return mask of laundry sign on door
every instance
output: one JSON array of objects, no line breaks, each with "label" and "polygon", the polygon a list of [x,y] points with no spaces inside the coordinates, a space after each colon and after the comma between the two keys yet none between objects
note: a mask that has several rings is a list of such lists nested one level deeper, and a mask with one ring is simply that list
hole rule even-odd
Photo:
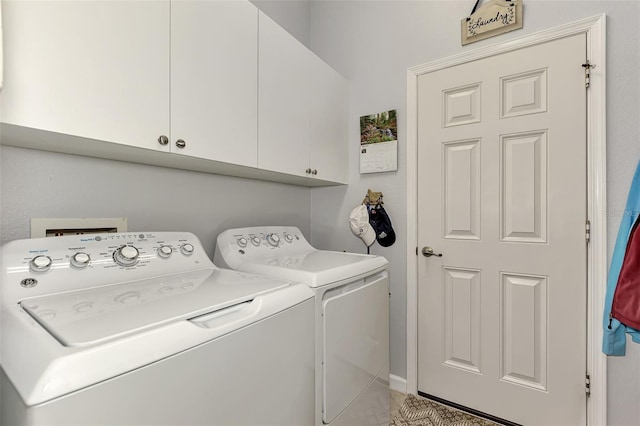
[{"label": "laundry sign on door", "polygon": [[361,116],[360,121],[361,138],[360,143],[360,173],[372,173],[392,171],[397,171],[397,119],[396,110],[390,110],[381,113]]},{"label": "laundry sign on door", "polygon": [[491,0],[478,9],[479,0],[477,0],[472,11],[470,16],[461,20],[461,37],[462,45],[464,45],[515,30],[523,28],[523,7],[522,0]]}]

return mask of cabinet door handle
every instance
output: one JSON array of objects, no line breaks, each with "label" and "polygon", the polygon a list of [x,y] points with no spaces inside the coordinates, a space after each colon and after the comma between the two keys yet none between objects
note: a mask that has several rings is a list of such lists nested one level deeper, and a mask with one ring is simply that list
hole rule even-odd
[{"label": "cabinet door handle", "polygon": [[158,143],[163,146],[168,144],[169,140],[167,136],[165,135],[160,135],[158,138]]},{"label": "cabinet door handle", "polygon": [[176,142],[176,146],[181,149],[186,147],[186,142],[184,140],[180,139],[179,138]]},{"label": "cabinet door handle", "polygon": [[312,172],[313,171],[309,168],[308,168],[305,170],[306,174],[311,174]]},{"label": "cabinet door handle", "polygon": [[314,170],[310,173],[315,176],[315,174],[316,176],[318,172],[317,169],[312,169]]}]

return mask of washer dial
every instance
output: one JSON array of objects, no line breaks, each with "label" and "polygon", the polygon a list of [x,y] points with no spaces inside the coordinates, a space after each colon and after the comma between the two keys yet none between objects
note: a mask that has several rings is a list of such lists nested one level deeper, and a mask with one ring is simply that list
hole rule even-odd
[{"label": "washer dial", "polygon": [[280,238],[277,234],[273,233],[272,234],[268,234],[266,238],[268,242],[271,246],[276,247],[278,246],[280,242]]},{"label": "washer dial", "polygon": [[251,238],[251,243],[256,247],[260,245],[260,238],[258,236],[254,236],[252,237]]},{"label": "washer dial", "polygon": [[241,237],[237,239],[237,243],[239,247],[244,248],[247,246],[248,242],[246,238],[242,237]]},{"label": "washer dial", "polygon": [[90,262],[90,257],[87,253],[83,252],[77,252],[72,256],[70,260],[70,264],[75,267],[80,269],[84,268],[88,266]]},{"label": "washer dial", "polygon": [[286,242],[291,243],[293,240],[293,236],[291,234],[285,233],[284,237]]},{"label": "washer dial", "polygon": [[51,267],[52,263],[52,259],[48,256],[42,255],[38,255],[31,259],[29,265],[31,270],[35,272],[43,272],[48,271]]},{"label": "washer dial", "polygon": [[137,248],[129,245],[125,245],[117,249],[114,253],[113,257],[116,262],[117,263],[122,266],[133,266],[138,262],[139,252]]}]

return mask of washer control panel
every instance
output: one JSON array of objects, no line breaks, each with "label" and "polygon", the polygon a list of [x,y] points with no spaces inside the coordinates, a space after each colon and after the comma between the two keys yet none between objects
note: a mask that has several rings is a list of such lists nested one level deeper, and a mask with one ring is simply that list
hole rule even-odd
[{"label": "washer control panel", "polygon": [[297,227],[287,226],[267,226],[263,227],[254,227],[230,229],[218,235],[214,259],[214,263],[218,266],[236,269],[238,264],[253,259],[260,259],[272,256],[280,256],[314,250]]},{"label": "washer control panel", "polygon": [[11,241],[2,247],[2,287],[3,303],[14,303],[22,298],[142,279],[215,268],[197,238],[192,233],[178,232],[162,232],[146,233],[116,233],[76,235]]}]

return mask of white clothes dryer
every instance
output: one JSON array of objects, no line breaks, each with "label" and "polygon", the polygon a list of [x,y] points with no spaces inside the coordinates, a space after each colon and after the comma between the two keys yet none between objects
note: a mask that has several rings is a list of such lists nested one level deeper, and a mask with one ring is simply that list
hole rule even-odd
[{"label": "white clothes dryer", "polygon": [[314,296],[307,286],[214,267],[195,235],[178,232],[81,235],[13,241],[2,247],[2,287],[0,360],[2,388],[0,423],[8,425],[243,425],[252,424],[289,425],[314,424]]},{"label": "white clothes dryer", "polygon": [[268,226],[230,229],[218,235],[214,263],[219,266],[305,284],[314,291],[316,302],[316,425],[389,425],[389,283],[386,258],[378,256],[318,250],[309,244],[297,227]]}]

